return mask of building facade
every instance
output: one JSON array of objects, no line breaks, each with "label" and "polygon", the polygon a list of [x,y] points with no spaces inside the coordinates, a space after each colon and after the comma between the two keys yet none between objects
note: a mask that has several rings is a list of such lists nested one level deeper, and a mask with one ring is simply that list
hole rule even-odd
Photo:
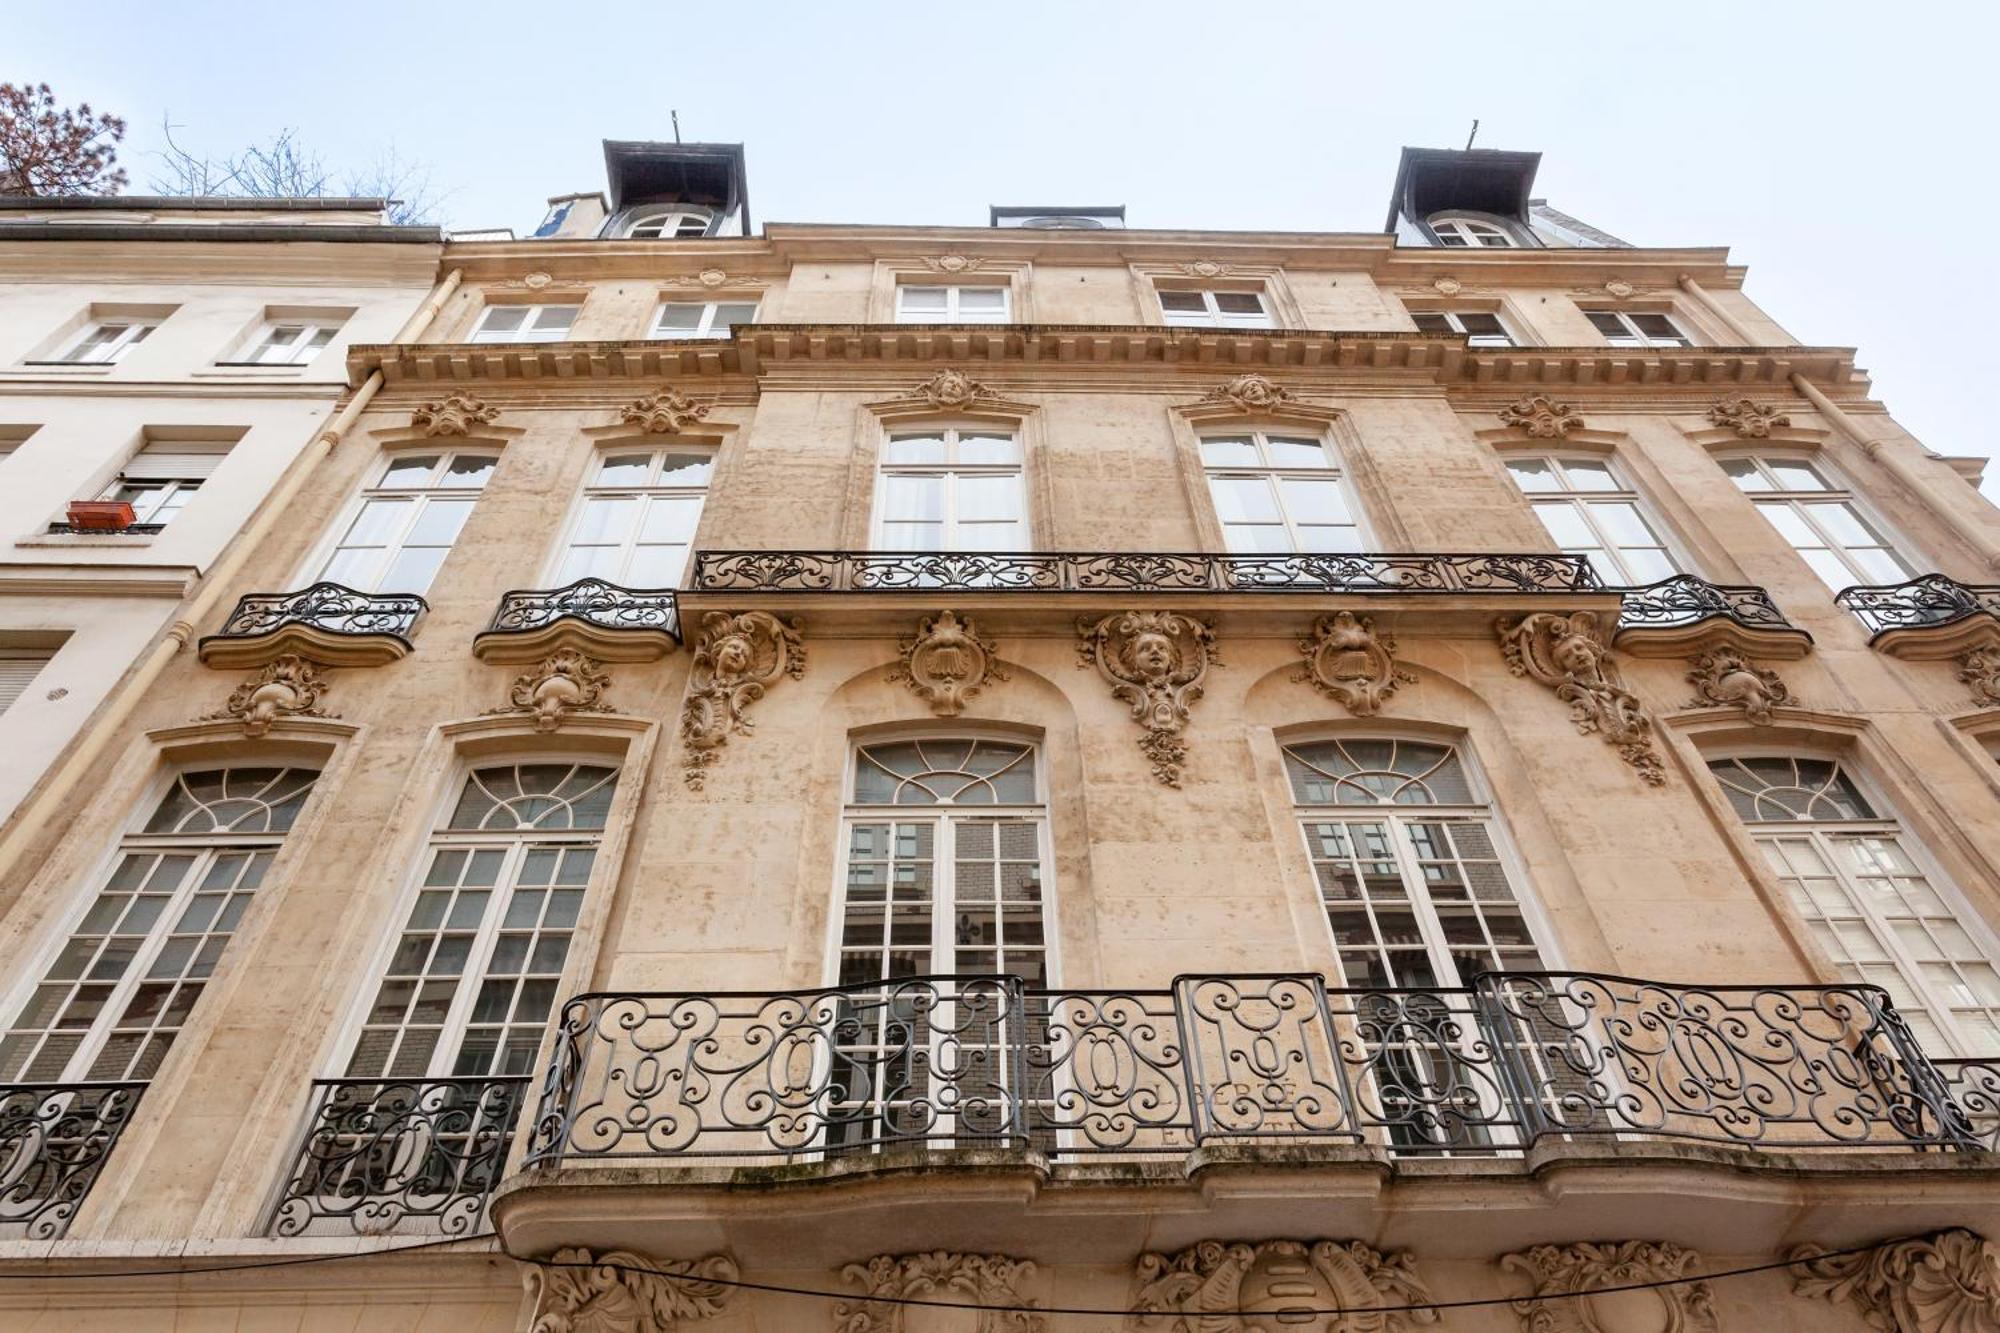
[{"label": "building facade", "polygon": [[986,228],[751,225],[742,152],[729,146],[608,143],[608,191],[559,197],[534,237],[448,242],[415,333],[345,348],[349,394],[300,482],[60,815],[18,837],[2,899],[0,1309],[27,1328],[966,1329],[1966,1330],[2000,1328],[1990,1235],[2000,1235],[2000,526],[1971,465],[1926,451],[1874,401],[1851,348],[1802,346],[1748,299],[1724,251],[1633,247],[1531,198],[1534,154],[1405,151],[1382,233],[1267,234],[1133,230],[1118,208],[996,208]]}]

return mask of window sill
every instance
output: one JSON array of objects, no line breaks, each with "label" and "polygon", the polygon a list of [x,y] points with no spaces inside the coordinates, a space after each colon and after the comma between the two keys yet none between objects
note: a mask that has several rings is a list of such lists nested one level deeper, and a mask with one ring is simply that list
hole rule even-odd
[{"label": "window sill", "polygon": [[0,372],[9,375],[30,375],[38,377],[53,374],[84,376],[96,376],[107,375],[117,368],[118,363],[84,364],[56,361],[25,361]]},{"label": "window sill", "polygon": [[303,378],[310,365],[276,366],[251,363],[237,363],[220,362],[189,372],[191,378],[232,378],[268,380]]},{"label": "window sill", "polygon": [[14,544],[18,548],[129,547],[150,547],[157,533],[116,532],[86,533],[51,532],[35,534],[17,539]]}]

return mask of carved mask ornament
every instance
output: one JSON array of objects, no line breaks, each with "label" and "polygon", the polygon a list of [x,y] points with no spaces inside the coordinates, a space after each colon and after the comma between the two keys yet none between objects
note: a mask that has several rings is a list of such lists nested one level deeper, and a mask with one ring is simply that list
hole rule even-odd
[{"label": "carved mask ornament", "polygon": [[236,719],[242,722],[245,735],[256,738],[265,735],[275,721],[285,717],[336,717],[316,706],[328,686],[318,665],[296,654],[282,655],[236,686],[220,710],[203,716],[202,720]]},{"label": "carved mask ornament", "polygon": [[639,399],[621,409],[620,417],[623,422],[637,426],[648,434],[675,434],[707,417],[712,404],[697,401],[673,389],[668,389]]},{"label": "carved mask ornament", "polygon": [[1791,1253],[1795,1294],[1851,1304],[1869,1327],[1889,1333],[1992,1333],[2000,1328],[2000,1249],[1973,1231],[1956,1228],[1854,1254],[1829,1255],[1818,1245],[1803,1245]]},{"label": "carved mask ornament", "polygon": [[[881,1255],[863,1264],[848,1264],[841,1276],[863,1287],[865,1296],[879,1301],[912,1298],[992,1306],[1021,1306],[1027,1304],[1019,1286],[1035,1274],[1035,1264],[1002,1256],[938,1251],[897,1256]],[[930,1308],[859,1302],[838,1304],[834,1310],[836,1333],[906,1333],[905,1313],[915,1307],[921,1320],[957,1319],[950,1327],[971,1329],[976,1333],[1044,1333],[1046,1316],[1026,1309],[980,1311],[969,1320]]]},{"label": "carved mask ornament", "polygon": [[946,610],[933,619],[922,620],[917,636],[898,645],[902,660],[890,668],[887,679],[892,683],[906,683],[938,716],[956,716],[989,682],[1008,680],[1007,673],[997,660],[992,642],[981,636],[972,620],[961,621],[954,612]]},{"label": "carved mask ornament", "polygon": [[1178,788],[1186,755],[1183,733],[1189,717],[1189,705],[1202,696],[1204,679],[1211,665],[1219,665],[1212,624],[1177,612],[1155,611],[1116,613],[1093,622],[1086,618],[1078,621],[1080,667],[1094,666],[1111,686],[1114,697],[1130,705],[1133,718],[1145,729],[1140,748],[1152,762],[1152,773],[1165,785]]},{"label": "carved mask ornament", "polygon": [[609,1251],[597,1254],[582,1248],[563,1248],[551,1255],[551,1266],[523,1263],[523,1284],[532,1307],[529,1333],[631,1333],[672,1330],[684,1322],[704,1321],[720,1315],[740,1271],[732,1259],[716,1254],[693,1262],[660,1262],[631,1251]]},{"label": "carved mask ornament", "polygon": [[1292,402],[1294,396],[1285,387],[1260,374],[1247,373],[1235,377],[1204,395],[1203,402],[1227,403],[1242,411],[1251,413],[1275,411]]},{"label": "carved mask ornament", "polygon": [[498,419],[498,410],[477,397],[454,392],[440,401],[422,404],[413,411],[411,425],[428,437],[451,436],[468,436],[475,427],[491,424]]},{"label": "carved mask ornament", "polygon": [[1694,659],[1686,679],[1695,686],[1696,696],[1689,706],[1721,706],[1740,707],[1752,722],[1765,727],[1772,724],[1771,707],[1789,702],[1790,690],[1774,671],[1759,668],[1734,649],[1723,648],[1704,652]]},{"label": "carved mask ornament", "polygon": [[[1535,1297],[1562,1299],[1517,1300],[1513,1303],[1525,1333],[1622,1333],[1626,1330],[1656,1330],[1660,1333],[1717,1333],[1718,1323],[1707,1282],[1679,1282],[1699,1261],[1695,1252],[1673,1244],[1635,1241],[1618,1243],[1582,1243],[1564,1246],[1540,1245],[1499,1259],[1502,1269],[1520,1272],[1533,1281]],[[1617,1291],[1603,1289],[1674,1282],[1651,1290]]]},{"label": "carved mask ornament", "polygon": [[[1174,1255],[1142,1254],[1135,1271],[1137,1327],[1176,1333],[1400,1333],[1413,1325],[1438,1323],[1437,1310],[1369,1311],[1373,1307],[1421,1304],[1433,1299],[1406,1254],[1384,1255],[1359,1242],[1274,1240],[1257,1243],[1204,1242]],[[1338,1309],[1342,1314],[1310,1313]]]},{"label": "carved mask ornament", "polygon": [[1310,637],[1299,641],[1299,649],[1305,660],[1292,679],[1309,683],[1359,717],[1375,715],[1401,684],[1414,683],[1417,677],[1400,667],[1394,656],[1396,640],[1376,633],[1373,619],[1344,611],[1317,619]]},{"label": "carved mask ornament", "polygon": [[1773,428],[1790,427],[1790,417],[1781,414],[1774,405],[1759,404],[1747,397],[1719,400],[1708,409],[1707,416],[1712,425],[1732,429],[1741,438],[1768,438]]},{"label": "carved mask ornament", "polygon": [[686,782],[698,791],[704,784],[705,772],[731,734],[747,734],[753,729],[745,711],[781,676],[802,677],[806,661],[798,624],[758,610],[732,615],[719,611],[706,613],[693,655],[688,692],[680,730],[686,752]]},{"label": "carved mask ornament", "polygon": [[562,649],[545,658],[540,664],[516,677],[509,691],[509,703],[489,712],[533,714],[536,731],[546,733],[556,730],[572,712],[614,712],[602,699],[611,682],[602,664],[576,649]]},{"label": "carved mask ornament", "polygon": [[1568,616],[1545,612],[1531,614],[1511,625],[1503,617],[1496,626],[1510,672],[1553,688],[1558,698],[1570,705],[1571,718],[1581,734],[1600,733],[1649,785],[1662,785],[1666,779],[1663,765],[1653,748],[1651,720],[1636,695],[1626,688],[1594,613],[1581,611]]},{"label": "carved mask ornament", "polygon": [[2000,647],[1987,646],[1971,649],[1960,657],[1958,679],[1969,686],[1973,703],[1979,706],[2000,704]]},{"label": "carved mask ornament", "polygon": [[964,408],[982,400],[994,398],[996,394],[989,386],[955,369],[945,369],[918,387],[913,396],[924,400],[934,407],[945,409]]},{"label": "carved mask ornament", "polygon": [[1534,438],[1563,439],[1573,430],[1585,428],[1585,420],[1570,403],[1557,401],[1545,395],[1533,395],[1519,400],[1500,409],[1498,415],[1503,424],[1518,427]]}]

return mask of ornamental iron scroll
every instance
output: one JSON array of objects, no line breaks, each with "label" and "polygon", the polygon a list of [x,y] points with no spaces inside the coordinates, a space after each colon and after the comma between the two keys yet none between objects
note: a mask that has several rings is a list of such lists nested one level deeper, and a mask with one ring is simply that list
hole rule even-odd
[{"label": "ornamental iron scroll", "polygon": [[1636,695],[1625,686],[1609,646],[1603,641],[1595,612],[1577,612],[1567,616],[1538,611],[1511,623],[1504,617],[1495,624],[1510,672],[1552,688],[1559,699],[1569,704],[1572,719],[1581,734],[1600,733],[1650,786],[1664,785],[1666,771],[1653,747],[1651,720]]},{"label": "ornamental iron scroll", "polygon": [[1923,1237],[1900,1241],[1857,1253],[1837,1254],[1808,1243],[1792,1251],[1794,1294],[1851,1304],[1870,1327],[1889,1333],[1995,1333],[2000,1330],[2000,1248],[1975,1232],[1955,1227]]},{"label": "ornamental iron scroll", "polygon": [[1785,428],[1791,425],[1790,416],[1782,414],[1776,406],[1758,403],[1746,396],[1734,399],[1724,398],[1715,402],[1707,411],[1707,418],[1715,427],[1731,429],[1740,438],[1757,439],[1768,438],[1774,428]]},{"label": "ornamental iron scroll", "polygon": [[1277,411],[1293,403],[1293,395],[1287,388],[1260,374],[1247,373],[1237,376],[1204,394],[1202,401],[1208,403],[1226,403],[1243,412],[1256,413]]},{"label": "ornamental iron scroll", "polygon": [[899,643],[900,660],[889,668],[887,678],[890,683],[906,683],[938,716],[951,717],[960,715],[967,703],[990,682],[1008,680],[1008,673],[997,659],[993,643],[982,635],[970,619],[961,621],[955,613],[948,610],[921,622],[916,637]]},{"label": "ornamental iron scroll", "polygon": [[1135,1326],[1177,1333],[1210,1333],[1280,1325],[1313,1333],[1399,1333],[1412,1325],[1439,1323],[1439,1310],[1422,1308],[1434,1299],[1407,1253],[1386,1254],[1357,1241],[1279,1239],[1256,1242],[1205,1241],[1174,1254],[1142,1253],[1135,1267]]},{"label": "ornamental iron scroll", "polygon": [[542,629],[566,618],[611,631],[662,631],[678,641],[680,633],[675,590],[665,588],[631,589],[596,578],[583,578],[556,590],[513,590],[504,594],[485,633],[518,634]]},{"label": "ornamental iron scroll", "polygon": [[676,390],[670,388],[640,398],[622,408],[620,414],[620,420],[650,434],[676,434],[706,418],[712,407],[712,403],[700,402]]},{"label": "ornamental iron scroll", "polygon": [[0,1084],[0,1162],[6,1169],[0,1177],[0,1235],[35,1240],[59,1239],[99,1175],[148,1085],[137,1083]]},{"label": "ornamental iron scroll", "polygon": [[490,425],[498,419],[498,410],[483,400],[469,394],[453,393],[440,400],[421,404],[412,412],[411,427],[428,437],[461,437],[470,435],[475,428]]},{"label": "ornamental iron scroll", "polygon": [[1565,439],[1572,430],[1585,428],[1585,420],[1570,403],[1559,401],[1545,395],[1534,395],[1523,398],[1500,409],[1497,415],[1504,425],[1517,427],[1533,438]]},{"label": "ornamental iron scroll", "polygon": [[1774,671],[1758,667],[1741,653],[1728,647],[1704,652],[1692,659],[1686,678],[1695,688],[1695,696],[1688,706],[1695,707],[1719,706],[1740,708],[1750,721],[1760,726],[1772,726],[1772,707],[1790,702],[1790,689]]},{"label": "ornamental iron scroll", "polygon": [[668,1333],[684,1322],[704,1321],[721,1315],[740,1271],[735,1261],[720,1253],[692,1261],[660,1261],[630,1250],[592,1251],[581,1247],[557,1249],[545,1263],[523,1262],[522,1282],[531,1307],[528,1333]]},{"label": "ornamental iron scroll", "polygon": [[704,786],[706,771],[731,734],[749,734],[753,727],[745,712],[780,676],[803,677],[805,657],[798,621],[787,621],[760,610],[734,614],[717,611],[705,614],[695,648],[680,732],[686,752],[685,781],[697,791]]},{"label": "ornamental iron scroll", "polygon": [[864,1288],[860,1301],[841,1301],[834,1308],[835,1333],[903,1333],[905,1307],[891,1302],[913,1299],[981,1307],[972,1327],[976,1333],[1044,1333],[1047,1317],[1031,1308],[1019,1289],[1037,1271],[1034,1262],[1000,1256],[939,1250],[898,1256],[884,1255],[843,1268],[842,1277]]},{"label": "ornamental iron scroll", "polygon": [[1693,575],[1677,575],[1646,585],[1607,589],[1623,594],[1617,629],[1621,630],[1684,626],[1714,618],[1723,618],[1750,629],[1795,630],[1764,588],[1754,585],[1717,585]]},{"label": "ornamental iron scroll", "polygon": [[1358,716],[1374,716],[1402,684],[1415,684],[1417,677],[1402,667],[1395,657],[1396,639],[1377,633],[1373,619],[1344,611],[1318,618],[1309,637],[1299,641],[1299,649],[1306,662],[1293,673],[1293,680],[1308,683]]},{"label": "ornamental iron scroll", "polygon": [[287,654],[277,658],[236,686],[220,710],[201,716],[204,721],[233,719],[241,722],[246,737],[262,737],[275,722],[283,717],[311,717],[332,719],[338,716],[317,706],[328,686],[318,665],[296,654]]},{"label": "ornamental iron scroll", "polygon": [[608,713],[617,711],[603,701],[612,680],[601,663],[579,650],[565,648],[552,653],[535,666],[517,676],[510,686],[508,703],[488,711],[490,715],[517,713],[532,715],[536,732],[547,733],[557,730],[573,712]]},{"label": "ornamental iron scroll", "polygon": [[1086,617],[1077,622],[1079,667],[1095,667],[1112,688],[1113,697],[1130,705],[1132,716],[1145,731],[1139,747],[1151,762],[1153,775],[1166,786],[1179,788],[1186,758],[1185,729],[1189,719],[1189,705],[1203,695],[1205,678],[1211,665],[1219,665],[1212,622],[1175,611],[1119,612],[1094,621]]},{"label": "ornamental iron scroll", "polygon": [[[1628,1241],[1561,1245],[1544,1244],[1499,1257],[1501,1269],[1523,1273],[1533,1284],[1533,1297],[1512,1302],[1525,1333],[1608,1333],[1612,1330],[1645,1327],[1676,1333],[1719,1333],[1710,1284],[1688,1277],[1700,1256],[1690,1249],[1665,1242]],[[1604,1292],[1604,1288],[1646,1287],[1650,1290]]]},{"label": "ornamental iron scroll", "polygon": [[1958,679],[1968,686],[1973,704],[1984,706],[2000,704],[2000,647],[1982,646],[1967,651],[1958,658]]},{"label": "ornamental iron scroll", "polygon": [[1834,601],[1850,610],[1876,638],[1895,629],[1940,629],[1981,614],[2000,619],[2000,585],[1965,585],[1945,575],[1933,573],[1895,585],[1855,585],[1840,591]]},{"label": "ornamental iron scroll", "polygon": [[332,634],[347,636],[383,635],[406,640],[417,618],[428,606],[422,597],[409,594],[368,594],[333,582],[321,582],[295,593],[256,593],[244,595],[215,638],[248,638],[273,633],[288,625],[301,625]]}]

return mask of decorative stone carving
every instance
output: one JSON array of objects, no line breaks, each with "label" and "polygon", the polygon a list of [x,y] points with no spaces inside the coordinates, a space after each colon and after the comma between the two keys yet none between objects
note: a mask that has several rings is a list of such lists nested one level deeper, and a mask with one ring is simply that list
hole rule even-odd
[{"label": "decorative stone carving", "polygon": [[[1035,1273],[1035,1264],[1002,1256],[961,1253],[940,1250],[899,1256],[880,1255],[864,1264],[848,1264],[842,1278],[861,1285],[866,1297],[877,1301],[913,1298],[989,1306],[1020,1306],[1028,1304],[1019,1287]],[[903,1333],[905,1306],[861,1301],[837,1303],[834,1312],[836,1333]],[[980,1310],[969,1327],[977,1333],[1044,1333],[1047,1317],[1033,1310]]]},{"label": "decorative stone carving", "polygon": [[1971,649],[1959,657],[1958,679],[1969,686],[1972,700],[1977,705],[2000,704],[2000,647],[1986,646]]},{"label": "decorative stone carving", "polygon": [[2000,1248],[1970,1230],[1952,1228],[1924,1237],[1901,1241],[1858,1254],[1829,1256],[1821,1246],[1807,1244],[1792,1250],[1794,1293],[1852,1304],[1870,1327],[1889,1333],[1996,1333],[2000,1328]]},{"label": "decorative stone carving", "polygon": [[258,737],[265,735],[276,720],[285,717],[337,717],[317,706],[328,686],[317,664],[295,654],[286,654],[274,660],[236,686],[220,710],[204,715],[200,720],[239,719],[247,736]]},{"label": "decorative stone carving", "polygon": [[524,274],[521,281],[523,286],[533,290],[540,290],[549,286],[553,280],[552,275],[545,271],[535,270]]},{"label": "decorative stone carving", "polygon": [[1415,683],[1417,677],[1402,668],[1393,656],[1397,645],[1394,638],[1376,633],[1373,619],[1344,611],[1318,618],[1309,637],[1299,641],[1299,649],[1305,660],[1292,679],[1308,683],[1358,716],[1373,716],[1402,684]]},{"label": "decorative stone carving", "polygon": [[1601,734],[1650,786],[1665,783],[1664,767],[1653,748],[1651,720],[1640,701],[1626,686],[1593,612],[1578,612],[1567,616],[1543,611],[1531,614],[1510,625],[1504,617],[1495,624],[1510,671],[1553,688],[1558,698],[1570,705],[1571,717],[1581,734]]},{"label": "decorative stone carving", "polygon": [[1226,265],[1210,260],[1200,260],[1176,265],[1184,275],[1205,279],[1211,279],[1226,274],[1229,270]]},{"label": "decorative stone carving", "polygon": [[539,664],[516,677],[510,688],[508,705],[489,710],[489,714],[524,713],[534,716],[536,732],[555,732],[572,712],[616,712],[603,700],[611,679],[601,663],[576,649],[560,649],[542,660]]},{"label": "decorative stone carving", "polygon": [[1289,390],[1260,374],[1248,373],[1235,377],[1204,395],[1202,401],[1213,403],[1227,403],[1244,412],[1267,412],[1279,409],[1291,403],[1294,398]]},{"label": "decorative stone carving", "polygon": [[656,1261],[632,1251],[608,1251],[596,1254],[584,1248],[561,1248],[553,1254],[550,1267],[534,1263],[523,1264],[523,1284],[531,1305],[529,1333],[667,1333],[685,1322],[709,1320],[721,1314],[739,1271],[734,1261],[720,1254],[693,1261]]},{"label": "decorative stone carving", "polygon": [[918,387],[912,395],[929,403],[933,407],[947,409],[964,408],[981,400],[998,397],[989,386],[955,369],[945,369]]},{"label": "decorative stone carving", "polygon": [[620,417],[623,422],[637,426],[646,433],[661,434],[677,434],[690,425],[704,420],[712,407],[711,403],[699,402],[674,389],[667,389],[638,399],[621,410]]},{"label": "decorative stone carving", "polygon": [[956,716],[990,682],[1008,680],[1007,672],[996,659],[994,645],[979,633],[971,619],[962,621],[948,609],[934,618],[921,621],[917,636],[898,645],[902,660],[890,667],[887,679],[892,683],[907,683],[937,716]]},{"label": "decorative stone carving", "polygon": [[930,271],[952,274],[968,273],[978,269],[982,263],[980,259],[953,252],[925,258],[923,262]]},{"label": "decorative stone carving", "polygon": [[[1700,1257],[1693,1251],[1665,1242],[1630,1241],[1537,1246],[1499,1258],[1502,1269],[1524,1273],[1533,1283],[1535,1297],[1571,1299],[1522,1299],[1512,1302],[1525,1333],[1613,1333],[1626,1329],[1656,1329],[1671,1333],[1718,1333],[1710,1286],[1705,1281],[1681,1282]],[[1602,1289],[1658,1282],[1676,1283],[1645,1291],[1606,1291]]]},{"label": "decorative stone carving", "polygon": [[1774,427],[1789,427],[1791,423],[1789,416],[1781,414],[1776,406],[1758,403],[1747,397],[1735,399],[1720,399],[1708,409],[1707,416],[1712,425],[1733,429],[1740,438],[1767,438]]},{"label": "decorative stone carving", "polygon": [[1603,291],[1614,298],[1622,300],[1631,297],[1637,290],[1634,284],[1621,278],[1613,278],[1606,281],[1603,285]]},{"label": "decorative stone carving", "polygon": [[411,426],[429,437],[452,436],[468,436],[476,427],[490,424],[498,419],[498,410],[480,399],[469,394],[453,393],[438,401],[421,404],[412,413]]},{"label": "decorative stone carving", "polygon": [[1130,705],[1133,718],[1145,729],[1140,748],[1152,762],[1152,773],[1165,785],[1178,788],[1187,750],[1182,736],[1189,717],[1189,705],[1201,697],[1208,667],[1219,664],[1212,623],[1176,611],[1118,612],[1093,622],[1086,617],[1078,621],[1080,667],[1094,666],[1111,686],[1114,697]]},{"label": "decorative stone carving", "polygon": [[687,753],[685,779],[690,788],[702,789],[707,769],[731,734],[748,734],[754,728],[744,712],[781,676],[803,677],[805,658],[798,621],[785,621],[762,610],[733,614],[713,610],[704,616],[692,658],[688,691],[681,724],[681,736]]},{"label": "decorative stone carving", "polygon": [[1432,288],[1441,295],[1449,297],[1459,294],[1463,289],[1463,284],[1459,279],[1449,276],[1440,276],[1431,283]]},{"label": "decorative stone carving", "polygon": [[[1396,1333],[1412,1325],[1438,1323],[1437,1310],[1386,1310],[1370,1314],[1372,1308],[1423,1304],[1433,1299],[1407,1254],[1385,1255],[1360,1242],[1274,1240],[1255,1243],[1203,1242],[1173,1255],[1142,1254],[1135,1270],[1137,1326],[1177,1333],[1225,1333],[1279,1327],[1304,1333]],[[1306,1311],[1334,1309],[1343,1314],[1310,1314]]]},{"label": "decorative stone carving", "polygon": [[1585,422],[1570,403],[1557,401],[1545,395],[1532,395],[1501,408],[1498,415],[1503,424],[1519,427],[1533,438],[1564,439],[1572,429],[1585,428]]},{"label": "decorative stone carving", "polygon": [[695,273],[677,275],[665,280],[663,285],[679,288],[697,288],[712,290],[726,286],[736,289],[755,289],[767,286],[766,280],[740,275],[732,275],[722,268],[707,267]]},{"label": "decorative stone carving", "polygon": [[1772,724],[1771,707],[1789,702],[1790,690],[1774,671],[1759,668],[1739,652],[1729,647],[1704,652],[1693,659],[1686,678],[1695,688],[1695,697],[1688,706],[1697,707],[1712,706],[1740,707],[1752,722],[1764,727]]}]

